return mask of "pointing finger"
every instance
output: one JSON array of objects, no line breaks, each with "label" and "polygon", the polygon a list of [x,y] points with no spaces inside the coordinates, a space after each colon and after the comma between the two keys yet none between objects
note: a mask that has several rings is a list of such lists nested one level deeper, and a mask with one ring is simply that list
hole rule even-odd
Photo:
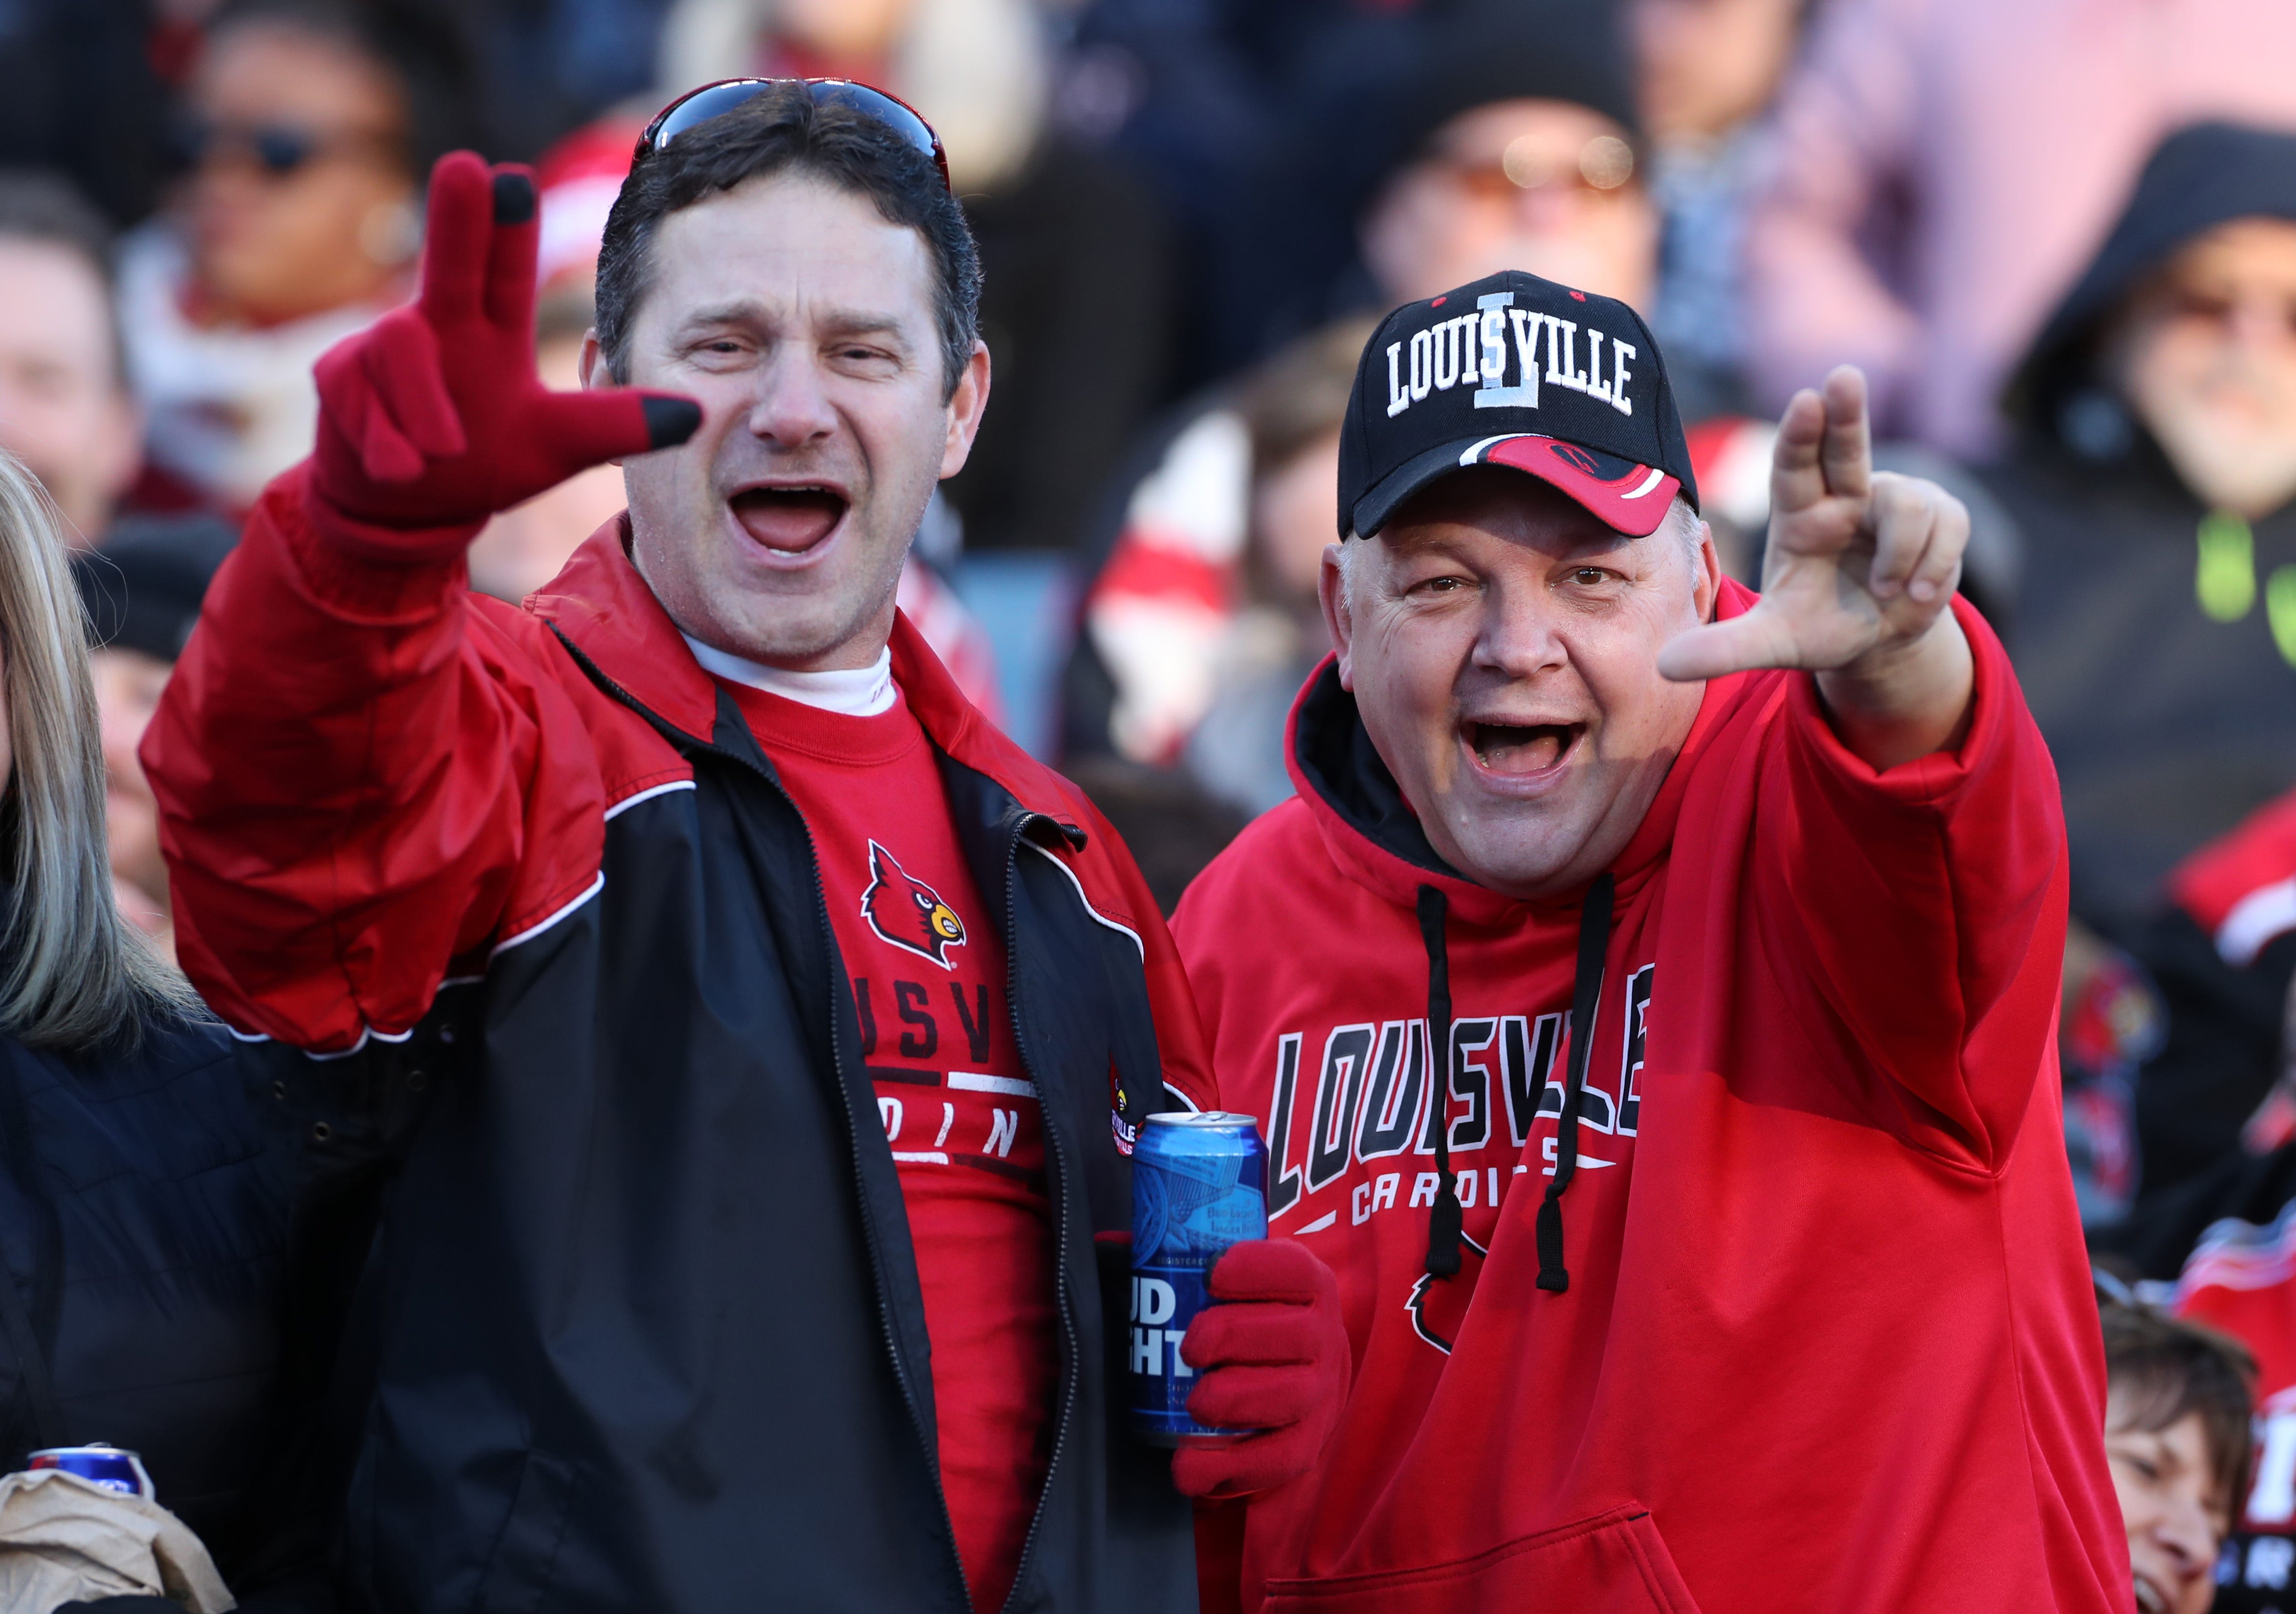
[{"label": "pointing finger", "polygon": [[1830,372],[1824,382],[1825,425],[1823,453],[1824,479],[1829,493],[1855,501],[1867,496],[1872,480],[1872,449],[1866,381],[1862,371],[1845,364]]},{"label": "pointing finger", "polygon": [[475,314],[480,307],[492,228],[492,184],[486,163],[473,152],[453,152],[440,159],[433,169],[430,185],[419,304],[427,313],[445,321]]},{"label": "pointing finger", "polygon": [[618,389],[554,394],[541,402],[547,438],[555,452],[562,478],[596,463],[668,447],[686,440],[701,423],[700,406],[680,396]]},{"label": "pointing finger", "polygon": [[1797,664],[1793,639],[1769,608],[1760,604],[1742,616],[1693,628],[1660,647],[1656,664],[1660,676],[1676,682],[1702,681],[1751,668],[1792,666]]}]

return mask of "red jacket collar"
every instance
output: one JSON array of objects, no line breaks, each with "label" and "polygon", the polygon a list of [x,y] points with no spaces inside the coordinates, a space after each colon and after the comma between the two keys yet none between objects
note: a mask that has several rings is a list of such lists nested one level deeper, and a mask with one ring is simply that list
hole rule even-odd
[{"label": "red jacket collar", "polygon": [[[629,557],[626,512],[606,523],[579,547],[556,578],[526,601],[526,607],[559,631],[626,693],[673,726],[701,740],[711,737],[718,710],[717,682],[697,664],[685,639]],[[905,614],[897,612],[890,643],[893,677],[931,741],[952,758],[994,779],[1029,808],[1069,822],[1075,813],[1049,784],[1051,775],[992,725],[966,700],[931,648]]]},{"label": "red jacket collar", "polygon": [[[1295,702],[1286,730],[1287,765],[1296,791],[1312,815],[1327,851],[1341,872],[1383,899],[1407,909],[1415,904],[1417,887],[1431,884],[1443,891],[1456,922],[1476,929],[1512,929],[1535,917],[1576,912],[1582,894],[1577,891],[1538,900],[1512,898],[1459,875],[1423,867],[1376,841],[1343,806],[1319,789],[1300,761],[1300,725],[1332,662],[1328,658],[1309,678]],[[1736,674],[1708,683],[1691,731],[1644,820],[1611,868],[1621,897],[1628,896],[1659,866],[1672,841],[1690,770],[1685,765],[1702,750],[1717,725],[1752,678],[1775,675]],[[1739,616],[1756,602],[1756,593],[1726,578],[1717,604],[1716,619]],[[1345,703],[1343,721],[1360,727],[1350,697]]]}]

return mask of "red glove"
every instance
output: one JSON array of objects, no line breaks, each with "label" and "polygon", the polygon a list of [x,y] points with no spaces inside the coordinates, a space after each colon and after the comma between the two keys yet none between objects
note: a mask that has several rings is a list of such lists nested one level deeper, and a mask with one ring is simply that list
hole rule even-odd
[{"label": "red glove", "polygon": [[1291,1240],[1260,1240],[1234,1244],[1214,1266],[1208,1286],[1216,1303],[1201,1310],[1187,1329],[1181,1357],[1203,1377],[1187,1401],[1190,1416],[1208,1426],[1260,1430],[1229,1446],[1183,1447],[1173,1459],[1176,1488],[1190,1496],[1235,1496],[1272,1489],[1307,1472],[1316,1463],[1341,1413],[1350,1374],[1350,1348],[1341,1317],[1338,1288],[1332,1271],[1302,1245]]},{"label": "red glove", "polygon": [[445,156],[432,171],[420,297],[324,354],[315,369],[322,411],[308,489],[314,520],[331,537],[376,560],[440,560],[456,553],[487,520],[594,463],[682,443],[700,426],[700,406],[679,396],[620,389],[560,394],[545,388],[536,372],[533,322],[539,214],[531,172],[521,167],[490,169],[474,152]]}]

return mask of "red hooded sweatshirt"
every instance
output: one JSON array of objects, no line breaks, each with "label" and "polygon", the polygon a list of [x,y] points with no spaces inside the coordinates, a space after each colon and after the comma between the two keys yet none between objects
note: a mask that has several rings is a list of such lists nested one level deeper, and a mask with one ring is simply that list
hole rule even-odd
[{"label": "red hooded sweatshirt", "polygon": [[[1963,747],[1876,774],[1833,735],[1807,674],[1746,673],[1710,683],[1689,739],[1637,833],[1615,864],[1610,923],[1581,926],[1593,898],[1516,902],[1460,878],[1435,856],[1327,662],[1305,690],[1292,722],[1295,799],[1259,819],[1190,889],[1173,926],[1210,1035],[1223,1103],[1258,1115],[1269,1144],[1271,1230],[1303,1241],[1338,1272],[1356,1370],[1346,1412],[1318,1471],[1251,1504],[1242,1543],[1242,1606],[1333,1614],[1505,1610],[1728,1614],[1970,1610],[2123,1614],[2133,1606],[2124,1538],[2101,1444],[2104,1378],[2097,1319],[2061,1132],[2054,1033],[2067,900],[2065,842],[2053,768],[1997,640],[1957,602],[1977,657],[1973,721]],[[1581,934],[1599,949],[1573,1172],[1559,1203],[1565,1289],[1542,1289],[1538,1215],[1556,1158]],[[1441,1127],[1464,1215],[1457,1275],[1427,1275]],[[1446,973],[1455,1034],[1447,1094],[1427,1080],[1427,1028]],[[1730,585],[1726,616],[1753,597]]]}]

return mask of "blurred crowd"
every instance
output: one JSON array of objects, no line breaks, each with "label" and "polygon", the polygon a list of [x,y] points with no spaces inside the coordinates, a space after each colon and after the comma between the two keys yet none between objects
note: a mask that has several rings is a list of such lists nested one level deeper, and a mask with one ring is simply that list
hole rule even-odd
[{"label": "blurred crowd", "polygon": [[[1651,320],[1689,422],[1703,512],[1741,578],[1759,577],[1774,414],[1841,360],[1873,378],[1886,463],[1946,480],[1975,518],[1964,588],[2007,641],[2061,774],[2074,861],[2062,1039],[2067,1146],[2101,1258],[2156,1307],[2284,1282],[2296,1253],[2296,9],[2283,0],[16,0],[0,8],[0,444],[37,474],[82,549],[73,563],[95,627],[112,869],[120,909],[164,943],[168,889],[135,747],[247,506],[312,445],[316,356],[411,294],[429,164],[457,145],[537,166],[544,213],[537,356],[546,381],[575,384],[603,223],[646,117],[682,88],[741,74],[848,76],[892,88],[936,125],[980,242],[995,394],[975,453],[928,512],[902,602],[978,702],[1101,798],[1167,902],[1245,820],[1291,794],[1283,733],[1295,691],[1329,647],[1316,579],[1334,525],[1339,431],[1362,341],[1386,307],[1509,266],[1628,300]],[[2236,1316],[2270,1419],[2253,1497],[2218,1496],[2216,1521],[2249,1536],[2175,1546],[2227,1607],[2267,1608],[2296,1581],[2296,1363]],[[607,466],[496,519],[471,553],[472,586],[512,600],[541,587],[622,498]]]}]

